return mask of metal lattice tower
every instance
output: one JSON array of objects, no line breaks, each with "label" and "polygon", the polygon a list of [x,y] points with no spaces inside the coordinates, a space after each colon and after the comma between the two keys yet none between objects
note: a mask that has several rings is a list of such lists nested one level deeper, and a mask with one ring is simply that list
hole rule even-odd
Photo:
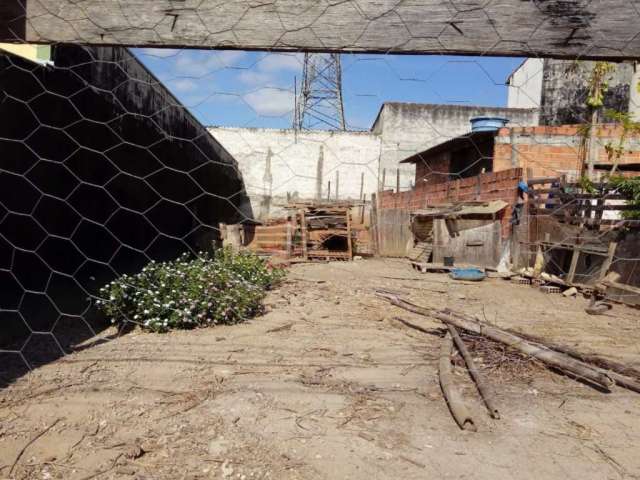
[{"label": "metal lattice tower", "polygon": [[297,99],[294,120],[294,127],[300,130],[321,129],[346,130],[342,92],[342,86],[340,54],[305,53],[301,90]]}]

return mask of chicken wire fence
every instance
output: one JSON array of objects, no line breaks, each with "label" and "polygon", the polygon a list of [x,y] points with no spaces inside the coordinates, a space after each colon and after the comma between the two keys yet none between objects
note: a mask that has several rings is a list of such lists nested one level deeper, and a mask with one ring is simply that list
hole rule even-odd
[{"label": "chicken wire fence", "polygon": [[[226,50],[211,51],[60,44],[45,46],[15,44],[0,46],[0,232],[1,324],[0,363],[6,372],[23,372],[70,352],[105,328],[105,318],[96,309],[101,287],[124,274],[135,274],[152,261],[173,260],[186,251],[194,255],[220,246],[219,225],[270,220],[283,215],[283,205],[294,200],[351,201],[371,207],[373,198],[396,199],[427,186],[491,173],[494,150],[486,150],[483,135],[469,134],[471,116],[508,117],[512,127],[529,127],[541,123],[590,123],[586,84],[572,90],[555,84],[555,102],[542,105],[540,89],[545,75],[588,79],[594,64],[519,58],[432,57],[354,54],[306,56],[302,51],[285,53]],[[523,164],[556,177],[581,171],[579,154],[557,163],[533,152],[539,132],[522,130],[530,140],[512,148],[521,160],[509,158],[508,169]],[[621,63],[609,73],[608,107],[624,109],[632,96],[634,66]],[[423,152],[455,137],[463,137],[468,157],[444,161]],[[553,146],[578,151],[582,148],[575,135]],[[396,222],[380,216],[378,228],[398,228]],[[413,163],[399,163],[413,157]]]}]

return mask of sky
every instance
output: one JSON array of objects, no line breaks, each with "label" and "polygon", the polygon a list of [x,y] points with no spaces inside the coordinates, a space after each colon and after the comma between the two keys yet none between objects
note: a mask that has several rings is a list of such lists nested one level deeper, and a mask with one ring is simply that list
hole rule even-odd
[{"label": "sky", "polygon": [[[298,91],[302,75],[303,53],[154,49],[133,49],[136,55],[203,124],[216,126],[282,128],[291,128],[294,108],[294,82],[297,78]],[[346,54],[341,56],[345,115],[348,129],[369,130],[383,101],[495,106],[505,106],[507,99],[506,78],[522,62],[521,58],[497,58],[483,57]]]}]

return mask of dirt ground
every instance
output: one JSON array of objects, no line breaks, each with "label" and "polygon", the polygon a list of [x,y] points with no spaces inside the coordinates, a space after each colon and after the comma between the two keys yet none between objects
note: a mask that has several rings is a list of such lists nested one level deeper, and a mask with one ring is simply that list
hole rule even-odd
[{"label": "dirt ground", "polygon": [[442,397],[436,372],[440,337],[411,330],[394,319],[397,315],[435,331],[443,325],[396,308],[373,295],[373,288],[392,289],[425,306],[448,307],[484,318],[501,326],[519,329],[640,366],[640,314],[617,304],[608,316],[589,316],[583,312],[588,300],[568,298],[493,278],[476,284],[458,283],[441,274],[417,274],[402,260],[364,260],[346,263],[292,265],[287,282],[267,297],[268,313],[245,324],[161,335],[135,331],[110,341],[92,340],[72,355],[39,368],[0,391],[0,478],[33,479],[374,479],[475,478],[516,479],[611,479],[640,477],[640,395],[618,388],[607,394],[523,360],[521,366],[508,359],[483,369],[496,391],[501,420],[490,419],[463,367],[456,367],[456,380],[463,389],[479,429],[475,432],[461,431],[455,424]]}]

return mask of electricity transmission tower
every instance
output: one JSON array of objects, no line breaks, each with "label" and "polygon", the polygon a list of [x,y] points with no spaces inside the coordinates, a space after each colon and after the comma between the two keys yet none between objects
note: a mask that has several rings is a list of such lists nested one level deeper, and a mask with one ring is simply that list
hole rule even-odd
[{"label": "electricity transmission tower", "polygon": [[304,60],[301,90],[296,101],[296,107],[294,117],[294,128],[300,130],[321,129],[346,130],[342,92],[341,66],[339,54],[305,53]]}]

